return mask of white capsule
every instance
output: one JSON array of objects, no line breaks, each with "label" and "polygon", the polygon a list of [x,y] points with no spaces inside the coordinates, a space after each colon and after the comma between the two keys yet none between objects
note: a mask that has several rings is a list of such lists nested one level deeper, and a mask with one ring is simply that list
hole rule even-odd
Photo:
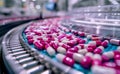
[{"label": "white capsule", "polygon": [[83,55],[76,53],[73,54],[73,59],[78,62],[79,62],[85,57]]},{"label": "white capsule", "polygon": [[111,39],[110,42],[111,44],[120,45],[120,40],[115,39]]},{"label": "white capsule", "polygon": [[66,49],[60,46],[60,47],[57,48],[57,52],[64,54],[66,53]]},{"label": "white capsule", "polygon": [[46,50],[47,50],[47,52],[50,56],[54,56],[56,52],[55,51],[53,48],[49,46]]},{"label": "white capsule", "polygon": [[108,51],[110,52],[106,52],[102,54],[104,55],[111,59],[112,57],[113,59],[114,55],[113,51]]},{"label": "white capsule", "polygon": [[93,41],[89,42],[90,45],[95,46],[97,45],[95,41]]},{"label": "white capsule", "polygon": [[82,49],[77,51],[79,52],[77,53],[85,55],[88,51],[86,49]]}]

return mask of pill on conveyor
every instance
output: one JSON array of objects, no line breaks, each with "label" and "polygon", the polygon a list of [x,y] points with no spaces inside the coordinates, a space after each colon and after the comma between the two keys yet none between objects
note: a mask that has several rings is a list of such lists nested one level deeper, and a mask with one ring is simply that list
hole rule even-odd
[{"label": "pill on conveyor", "polygon": [[73,59],[62,54],[57,54],[56,57],[58,60],[59,61],[71,67],[73,67],[74,63],[75,63]]},{"label": "pill on conveyor", "polygon": [[95,41],[90,41],[88,44],[90,45],[97,46],[101,45],[101,41],[99,40]]},{"label": "pill on conveyor", "polygon": [[59,45],[58,44],[58,43],[54,41],[53,43],[51,40],[50,45],[55,49],[57,49]]},{"label": "pill on conveyor", "polygon": [[89,47],[88,48],[79,50],[78,51],[79,54],[83,54],[83,55],[87,53],[88,52],[93,52],[95,50],[93,48]]},{"label": "pill on conveyor", "polygon": [[96,41],[97,40],[101,40],[103,38],[101,37],[92,37],[91,40]]},{"label": "pill on conveyor", "polygon": [[33,43],[36,48],[39,49],[43,49],[43,45],[39,42],[37,41]]},{"label": "pill on conveyor", "polygon": [[66,53],[66,49],[60,46],[57,48],[57,52],[64,54]]},{"label": "pill on conveyor", "polygon": [[50,56],[54,56],[56,54],[55,49],[53,49],[48,43],[45,47],[45,48],[47,52]]},{"label": "pill on conveyor", "polygon": [[72,53],[74,52],[67,51],[66,56],[67,56],[74,59],[76,62],[80,62],[84,57],[83,55],[76,53]]},{"label": "pill on conveyor", "polygon": [[75,45],[76,43],[77,45],[77,41],[73,40],[69,40],[71,41],[67,42],[67,45],[71,46],[71,47]]},{"label": "pill on conveyor", "polygon": [[120,40],[115,39],[111,39],[110,42],[111,44],[120,45]]},{"label": "pill on conveyor", "polygon": [[120,58],[120,52],[118,51],[108,51],[110,52],[106,52],[102,54],[102,57],[103,61],[107,61],[114,58],[115,60]]},{"label": "pill on conveyor", "polygon": [[104,48],[103,46],[101,46],[97,47],[94,51],[94,53],[99,54],[101,54],[103,52]]},{"label": "pill on conveyor", "polygon": [[97,54],[94,54],[92,60],[93,58],[92,65],[101,65],[102,63],[102,59],[101,55]]},{"label": "pill on conveyor", "polygon": [[112,68],[101,66],[96,65],[92,66],[92,67],[91,71],[92,69],[92,74],[120,74],[120,70]]},{"label": "pill on conveyor", "polygon": [[106,47],[108,46],[109,42],[108,40],[104,40],[101,44],[101,46]]},{"label": "pill on conveyor", "polygon": [[78,52],[79,49],[80,51],[81,47],[82,46],[76,46],[67,50],[73,52]]}]

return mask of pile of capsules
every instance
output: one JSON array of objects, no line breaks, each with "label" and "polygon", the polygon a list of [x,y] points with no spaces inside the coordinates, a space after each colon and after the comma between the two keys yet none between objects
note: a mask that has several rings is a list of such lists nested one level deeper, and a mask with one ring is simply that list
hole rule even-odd
[{"label": "pile of capsules", "polygon": [[[110,74],[120,74],[120,40],[114,39],[110,39],[102,37],[99,36],[77,31],[68,29],[60,25],[60,18],[56,18],[52,19],[46,19],[38,22],[34,22],[29,25],[24,31],[26,37],[29,44],[31,45],[33,44],[35,48],[41,51],[45,50],[50,57],[54,57],[60,62],[71,67],[73,67],[75,63],[77,63],[83,67],[83,68],[88,69],[92,69],[92,72],[95,74],[100,73],[105,74],[109,73]],[[108,46],[110,50],[113,47],[109,47],[109,43],[110,44],[115,47],[116,47],[114,51],[110,51],[104,52],[104,50],[108,50]]]}]

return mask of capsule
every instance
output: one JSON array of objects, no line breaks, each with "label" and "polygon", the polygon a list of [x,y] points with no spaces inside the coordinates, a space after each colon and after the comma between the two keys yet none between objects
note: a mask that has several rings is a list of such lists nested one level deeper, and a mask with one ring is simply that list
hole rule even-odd
[{"label": "capsule", "polygon": [[108,51],[110,52],[106,52],[102,54],[102,57],[103,61],[107,61],[114,58],[115,60],[120,58],[120,52],[118,51]]},{"label": "capsule", "polygon": [[69,51],[66,53],[66,57],[67,56],[74,59],[76,62],[80,62],[84,57],[83,55],[76,53],[74,53]]},{"label": "capsule", "polygon": [[55,49],[53,49],[48,43],[45,47],[45,48],[47,52],[50,56],[54,56],[56,52],[55,53]]},{"label": "capsule", "polygon": [[93,48],[89,47],[88,48],[79,50],[78,51],[79,54],[83,54],[83,55],[87,53],[88,52],[93,52],[95,50]]},{"label": "capsule", "polygon": [[99,40],[95,41],[92,41],[87,44],[94,46],[98,46],[101,45],[101,41]]},{"label": "capsule", "polygon": [[79,52],[77,51],[81,49],[81,46],[77,46],[79,45],[75,46],[74,47],[69,49],[69,51],[74,52]]},{"label": "capsule", "polygon": [[109,43],[108,40],[104,40],[101,44],[101,46],[106,47],[107,47]]},{"label": "capsule", "polygon": [[120,40],[115,39],[111,39],[110,42],[111,44],[120,45]]},{"label": "capsule", "polygon": [[92,60],[93,58],[92,65],[101,65],[102,63],[102,59],[101,55],[97,54],[94,54]]},{"label": "capsule", "polygon": [[104,48],[103,46],[101,46],[97,47],[94,51],[94,53],[99,54],[101,54],[103,52]]},{"label": "capsule", "polygon": [[59,61],[71,67],[73,67],[73,66],[75,62],[73,59],[62,54],[57,54],[56,57],[58,60]]}]

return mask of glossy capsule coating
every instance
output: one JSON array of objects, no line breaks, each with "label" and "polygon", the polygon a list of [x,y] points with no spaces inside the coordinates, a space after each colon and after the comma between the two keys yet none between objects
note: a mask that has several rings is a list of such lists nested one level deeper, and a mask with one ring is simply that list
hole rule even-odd
[{"label": "glossy capsule coating", "polygon": [[110,42],[111,44],[120,45],[120,40],[115,39],[111,39]]},{"label": "glossy capsule coating", "polygon": [[67,56],[74,59],[76,62],[80,62],[84,57],[83,55],[76,53],[68,51],[67,50],[66,56]]},{"label": "glossy capsule coating", "polygon": [[104,47],[102,46],[100,46],[98,47],[94,50],[95,55],[96,54],[101,54],[104,49]]},{"label": "glossy capsule coating", "polygon": [[73,59],[62,54],[57,54],[56,57],[59,61],[71,67],[73,67],[73,66],[75,62]]},{"label": "glossy capsule coating", "polygon": [[99,40],[95,41],[93,41],[89,42],[89,45],[96,46],[97,46],[101,45],[101,41]]},{"label": "glossy capsule coating", "polygon": [[102,59],[101,55],[97,54],[94,54],[92,60],[93,58],[92,65],[101,65],[102,63]]},{"label": "glossy capsule coating", "polygon": [[108,46],[109,42],[108,40],[104,40],[101,44],[101,46],[106,47]]},{"label": "glossy capsule coating", "polygon": [[56,52],[55,53],[55,49],[53,49],[48,43],[45,47],[45,48],[47,52],[50,56],[54,56]]}]

